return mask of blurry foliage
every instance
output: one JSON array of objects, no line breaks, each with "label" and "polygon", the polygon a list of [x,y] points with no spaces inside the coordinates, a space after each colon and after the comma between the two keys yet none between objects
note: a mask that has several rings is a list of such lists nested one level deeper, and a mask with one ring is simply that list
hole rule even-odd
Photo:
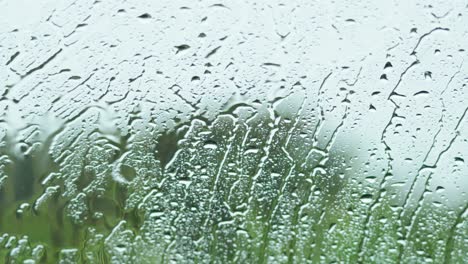
[{"label": "blurry foliage", "polygon": [[[333,144],[333,136],[324,142],[317,136],[322,120],[306,123],[295,115],[279,114],[267,106],[254,111],[246,107],[239,107],[235,113],[221,115],[212,122],[198,118],[173,130],[160,133],[141,132],[111,137],[101,134],[84,139],[70,150],[70,158],[53,159],[50,153],[50,141],[27,151],[9,141],[0,151],[4,159],[1,167],[7,177],[0,191],[0,230],[6,234],[0,237],[0,261],[7,263],[21,263],[28,259],[40,263],[63,262],[112,263],[209,262],[264,263],[269,262],[293,263],[346,262],[419,262],[432,260],[437,263],[461,263],[467,260],[466,238],[468,231],[465,208],[457,212],[425,202],[413,220],[406,214],[401,214],[402,208],[394,205],[387,196],[380,194],[391,191],[366,187],[352,164],[357,161],[356,153],[350,153]],[[46,190],[40,183],[51,175],[57,175],[46,183]],[[399,231],[411,232],[407,237]]]}]

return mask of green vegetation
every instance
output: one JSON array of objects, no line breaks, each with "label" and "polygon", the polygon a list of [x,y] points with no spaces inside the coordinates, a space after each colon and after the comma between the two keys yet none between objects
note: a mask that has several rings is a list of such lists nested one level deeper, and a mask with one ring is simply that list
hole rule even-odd
[{"label": "green vegetation", "polygon": [[296,114],[278,113],[266,106],[253,111],[250,107],[239,107],[235,112],[221,115],[212,122],[195,118],[188,124],[182,124],[175,130],[162,132],[134,132],[124,135],[117,133],[109,136],[96,130],[86,136],[76,136],[76,143],[63,147],[63,152],[57,152],[58,146],[48,142],[22,156],[12,151],[13,144],[4,146],[1,170],[8,177],[0,190],[0,231],[7,234],[0,238],[0,262],[19,263],[29,259],[43,264],[61,260],[65,263],[165,263],[169,262],[286,263],[374,262],[381,263],[416,263],[432,261],[436,263],[462,263],[468,260],[465,240],[468,235],[467,207],[455,210],[423,201],[419,207],[411,204],[403,208],[390,198],[391,188],[381,184],[387,174],[362,177],[356,166],[360,161],[357,155],[334,144],[340,126],[328,137],[319,136],[323,120],[303,121],[299,108]]}]

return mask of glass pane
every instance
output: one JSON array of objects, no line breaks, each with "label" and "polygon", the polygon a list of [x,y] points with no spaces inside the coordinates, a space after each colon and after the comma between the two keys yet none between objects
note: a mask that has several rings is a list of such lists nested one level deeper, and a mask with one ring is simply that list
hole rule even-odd
[{"label": "glass pane", "polygon": [[202,1],[0,0],[0,251],[0,263],[424,263],[468,263],[468,163],[468,68],[467,64],[468,26],[466,1]]}]

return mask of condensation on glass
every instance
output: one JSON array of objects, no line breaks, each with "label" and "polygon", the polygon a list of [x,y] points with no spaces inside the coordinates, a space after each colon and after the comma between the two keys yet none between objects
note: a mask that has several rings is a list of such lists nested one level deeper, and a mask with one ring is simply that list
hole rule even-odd
[{"label": "condensation on glass", "polygon": [[468,263],[468,164],[468,61],[468,7],[465,1],[215,1],[2,0],[0,10],[0,263],[295,263]]}]

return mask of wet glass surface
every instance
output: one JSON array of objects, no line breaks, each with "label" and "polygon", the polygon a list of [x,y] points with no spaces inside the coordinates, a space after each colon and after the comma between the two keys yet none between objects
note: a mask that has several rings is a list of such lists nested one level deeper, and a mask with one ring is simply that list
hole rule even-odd
[{"label": "wet glass surface", "polygon": [[467,64],[468,26],[466,1],[192,1],[106,1],[0,0],[0,241],[0,263],[432,263],[468,263],[468,164],[468,68]]}]

